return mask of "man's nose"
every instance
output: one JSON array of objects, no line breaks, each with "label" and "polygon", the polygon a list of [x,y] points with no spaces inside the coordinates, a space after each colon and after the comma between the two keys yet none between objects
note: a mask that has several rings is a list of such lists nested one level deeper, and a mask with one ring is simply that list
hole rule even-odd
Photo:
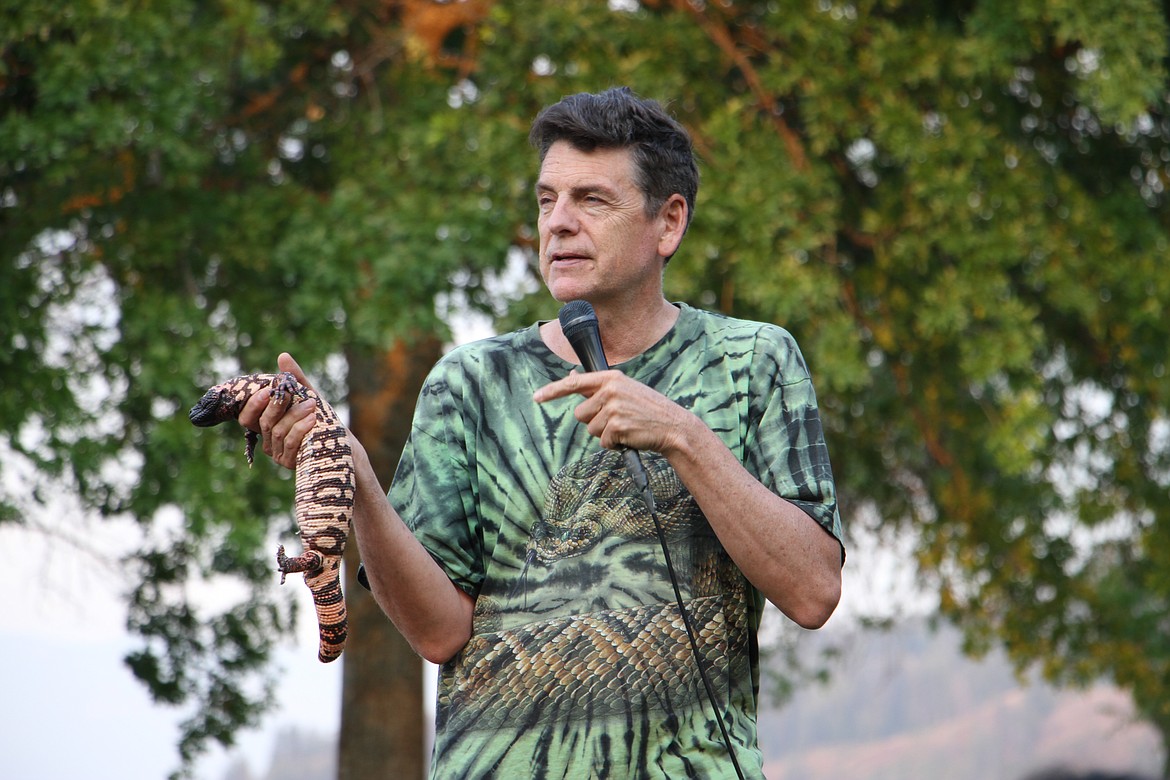
[{"label": "man's nose", "polygon": [[558,198],[548,215],[546,225],[550,232],[559,234],[576,232],[579,222],[575,207],[569,198]]}]

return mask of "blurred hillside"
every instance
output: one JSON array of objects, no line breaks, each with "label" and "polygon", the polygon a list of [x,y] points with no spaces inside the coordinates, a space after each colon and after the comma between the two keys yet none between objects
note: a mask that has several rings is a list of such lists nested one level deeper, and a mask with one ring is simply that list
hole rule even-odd
[{"label": "blurred hillside", "polygon": [[266,780],[278,778],[285,780],[333,780],[336,776],[336,737],[312,733],[289,727],[277,737],[272,759],[266,772],[261,775],[254,774],[249,766],[241,759],[229,768],[222,780]]},{"label": "blurred hillside", "polygon": [[[957,631],[945,625],[932,632],[923,619],[903,623],[890,632],[859,632],[847,640],[828,684],[801,689],[786,706],[761,713],[760,736],[769,780],[909,780],[944,777],[948,780],[1016,780],[1036,771],[1055,767],[1157,776],[1161,766],[1161,748],[1154,728],[1133,721],[1131,700],[1123,692],[1103,684],[1086,691],[1060,691],[1030,678],[1021,684],[1003,655],[996,652],[978,661],[962,656]],[[816,653],[819,646],[842,641],[812,633],[805,652]]]}]

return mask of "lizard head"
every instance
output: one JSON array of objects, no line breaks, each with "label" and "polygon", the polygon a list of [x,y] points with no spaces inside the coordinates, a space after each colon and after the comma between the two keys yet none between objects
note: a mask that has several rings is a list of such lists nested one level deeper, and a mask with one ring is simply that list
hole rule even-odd
[{"label": "lizard head", "polygon": [[195,425],[201,427],[210,427],[230,419],[236,419],[247,397],[240,398],[227,387],[223,385],[218,385],[208,390],[201,399],[189,412],[189,419]]}]

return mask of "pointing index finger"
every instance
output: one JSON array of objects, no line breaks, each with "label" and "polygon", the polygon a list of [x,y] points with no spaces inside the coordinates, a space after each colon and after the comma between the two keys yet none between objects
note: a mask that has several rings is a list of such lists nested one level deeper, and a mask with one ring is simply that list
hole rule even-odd
[{"label": "pointing index finger", "polygon": [[586,387],[589,383],[585,380],[585,376],[574,369],[569,375],[564,378],[550,383],[538,389],[533,396],[534,401],[541,403],[577,393],[588,395],[587,391],[591,389]]}]

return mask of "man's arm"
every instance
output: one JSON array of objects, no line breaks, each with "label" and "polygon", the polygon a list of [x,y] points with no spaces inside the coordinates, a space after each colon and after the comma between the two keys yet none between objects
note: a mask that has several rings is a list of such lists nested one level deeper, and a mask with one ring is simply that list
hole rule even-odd
[{"label": "man's arm", "polygon": [[[418,541],[389,502],[361,443],[349,431],[349,439],[353,453],[356,488],[353,525],[375,599],[415,651],[428,660],[440,664],[452,658],[470,639],[474,601],[470,596],[452,583],[443,570]],[[253,395],[240,414],[239,421],[247,428],[261,432],[263,451],[280,465],[293,470],[301,442],[314,425],[315,410],[313,401],[290,405],[269,404],[269,392],[265,390]],[[303,385],[310,386],[299,366],[286,352],[278,358],[279,370],[291,372]]]},{"label": "man's arm", "polygon": [[841,591],[841,544],[798,506],[776,495],[753,477],[740,463],[719,437],[689,411],[681,410],[694,419],[687,425],[681,425],[665,450],[661,450],[695,498],[727,552],[747,577],[770,601],[796,623],[811,630],[825,624],[837,606]]},{"label": "man's arm", "polygon": [[355,465],[358,476],[353,525],[373,595],[401,633],[421,656],[440,665],[450,659],[471,639],[473,598],[454,584],[404,523],[384,494],[364,449],[351,434]]},{"label": "man's arm", "polygon": [[698,417],[652,389],[616,371],[571,374],[538,390],[533,399],[540,403],[573,394],[586,396],[574,414],[605,447],[623,446],[659,452],[667,458],[704,513],[726,551],[751,583],[785,614],[800,625],[811,629],[822,626],[836,608],[841,590],[841,547],[838,541],[800,508],[768,490],[745,469],[722,441]]}]

